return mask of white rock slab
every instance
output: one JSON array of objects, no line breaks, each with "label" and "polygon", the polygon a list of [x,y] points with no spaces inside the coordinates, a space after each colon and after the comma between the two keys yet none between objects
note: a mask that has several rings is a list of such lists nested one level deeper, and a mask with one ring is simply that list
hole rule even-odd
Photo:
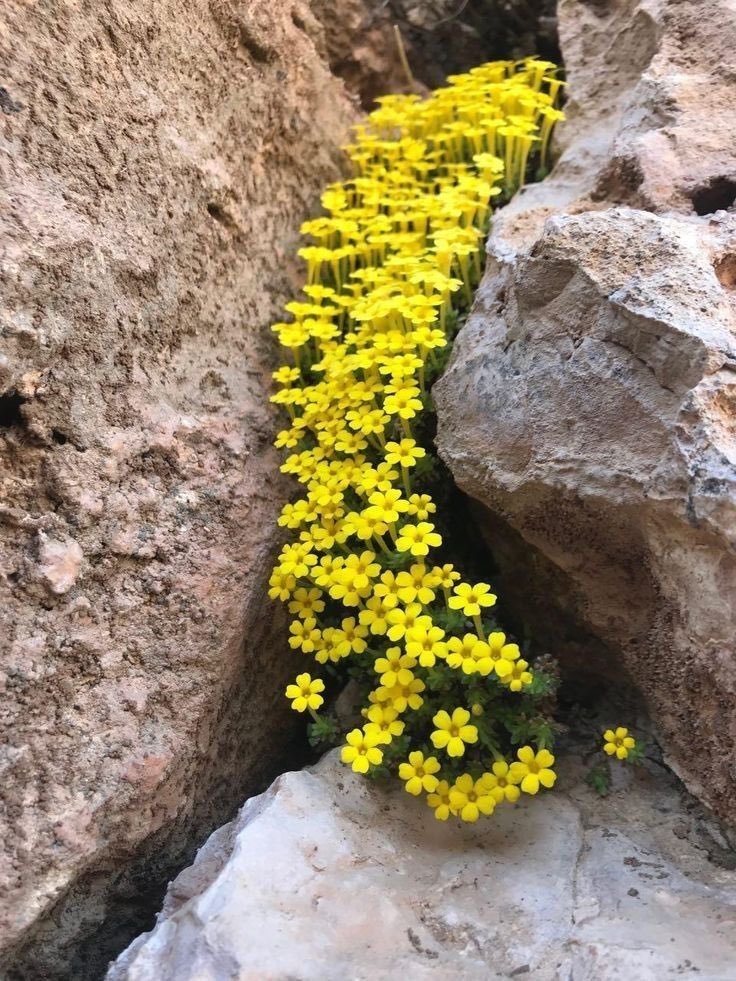
[{"label": "white rock slab", "polygon": [[215,833],[200,851],[194,864],[173,882],[155,930],[137,940],[111,968],[107,981],[332,981],[388,979],[531,979],[539,981],[654,981],[691,975],[701,981],[732,981],[736,976],[736,874],[706,860],[704,846],[706,832],[682,807],[674,781],[653,771],[619,771],[617,790],[601,801],[583,783],[583,766],[573,758],[561,776],[561,790],[499,810],[492,820],[473,826],[436,822],[430,810],[404,793],[354,777],[331,753],[311,770],[285,774],[264,794],[247,802],[236,821]]}]

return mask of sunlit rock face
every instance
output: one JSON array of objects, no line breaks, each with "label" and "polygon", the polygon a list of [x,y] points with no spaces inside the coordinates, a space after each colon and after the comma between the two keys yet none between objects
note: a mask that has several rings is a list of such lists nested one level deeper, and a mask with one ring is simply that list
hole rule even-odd
[{"label": "sunlit rock face", "polygon": [[736,954],[736,887],[733,873],[705,860],[705,848],[719,849],[688,816],[673,778],[661,766],[617,767],[609,797],[600,800],[583,781],[588,765],[569,745],[555,790],[513,805],[501,804],[492,817],[473,825],[437,821],[426,804],[394,784],[369,782],[342,765],[334,752],[313,769],[282,776],[266,793],[247,802],[236,820],[212,835],[193,864],[172,883],[154,931],[138,938],[110,969],[107,981],[228,981],[233,978],[298,978],[310,981],[407,977],[440,981],[452,977],[481,981],[522,977],[553,981],[571,977],[652,981],[677,973],[686,962],[706,981],[727,977]]}]

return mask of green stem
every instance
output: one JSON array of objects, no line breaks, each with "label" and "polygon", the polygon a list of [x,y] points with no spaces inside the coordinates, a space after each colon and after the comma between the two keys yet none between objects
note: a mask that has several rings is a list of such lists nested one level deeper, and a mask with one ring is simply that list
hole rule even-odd
[{"label": "green stem", "polygon": [[387,556],[391,556],[391,552],[387,546],[382,536],[375,532],[373,536],[380,548]]}]

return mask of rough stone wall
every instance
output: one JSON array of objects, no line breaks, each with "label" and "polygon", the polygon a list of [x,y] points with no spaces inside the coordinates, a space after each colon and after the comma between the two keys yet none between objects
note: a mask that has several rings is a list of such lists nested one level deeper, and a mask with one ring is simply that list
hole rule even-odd
[{"label": "rough stone wall", "polygon": [[488,268],[473,311],[456,344],[452,365],[435,391],[439,415],[439,447],[461,487],[483,504],[481,520],[502,567],[500,593],[518,620],[535,625],[538,644],[563,658],[574,678],[587,671],[616,685],[629,676],[646,697],[670,763],[695,793],[728,821],[736,823],[736,281],[736,152],[734,148],[736,17],[725,0],[622,0],[614,4],[559,0],[559,33],[568,76],[568,121],[559,131],[560,160],[549,179],[526,190],[496,217],[488,244]]},{"label": "rough stone wall", "polygon": [[94,976],[109,955],[142,926],[136,919],[149,888],[155,890],[241,799],[275,772],[291,732],[282,686],[292,669],[264,586],[277,539],[274,520],[284,492],[271,442],[276,420],[267,403],[274,350],[267,327],[298,283],[295,253],[298,225],[343,166],[339,149],[356,110],[317,52],[307,29],[315,20],[302,2],[218,0],[67,3],[7,1],[0,17],[2,176],[0,180],[0,773],[0,975],[35,978]]}]

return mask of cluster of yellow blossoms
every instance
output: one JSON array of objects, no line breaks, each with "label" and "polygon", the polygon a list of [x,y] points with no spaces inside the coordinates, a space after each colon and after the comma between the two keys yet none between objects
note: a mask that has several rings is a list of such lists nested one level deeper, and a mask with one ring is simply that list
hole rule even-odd
[{"label": "cluster of yellow blossoms", "polygon": [[[386,96],[357,132],[348,152],[355,176],[327,188],[321,199],[325,215],[303,224],[311,243],[298,252],[308,267],[303,299],[286,305],[292,319],[273,326],[291,361],[273,373],[279,388],[272,400],[287,411],[291,424],[277,436],[276,445],[291,452],[281,468],[305,486],[303,496],[284,507],[279,523],[291,532],[270,580],[270,597],[285,602],[292,617],[289,646],[315,658],[327,680],[355,679],[365,697],[364,724],[347,733],[341,759],[358,772],[372,774],[394,769],[412,795],[424,795],[440,821],[454,814],[467,822],[554,783],[551,731],[539,704],[551,687],[541,671],[535,671],[489,616],[496,600],[489,584],[465,582],[443,554],[442,526],[431,492],[434,461],[422,442],[431,447],[431,382],[441,369],[460,312],[468,307],[481,273],[482,246],[494,197],[507,198],[524,180],[531,160],[543,168],[552,127],[562,114],[555,106],[560,85],[554,65],[529,58],[522,62],[493,62],[455,77],[424,101],[413,95]],[[332,723],[317,711],[324,705],[325,682],[304,672],[285,691],[295,711],[312,713],[318,733],[329,733]]]}]

